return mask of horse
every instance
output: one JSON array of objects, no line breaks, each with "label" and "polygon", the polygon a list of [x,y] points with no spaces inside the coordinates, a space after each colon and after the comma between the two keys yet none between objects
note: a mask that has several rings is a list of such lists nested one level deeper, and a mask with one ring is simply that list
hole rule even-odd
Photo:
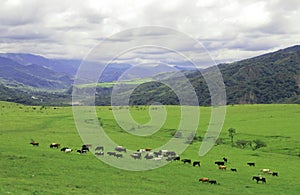
[{"label": "horse", "polygon": [[59,148],[60,146],[60,144],[58,143],[51,143],[50,146],[50,148]]},{"label": "horse", "polygon": [[194,167],[197,166],[201,167],[200,166],[200,161],[194,161],[193,164]]},{"label": "horse", "polygon": [[256,180],[258,184],[259,181],[262,181],[262,183],[266,183],[266,178],[257,176],[254,176],[253,175],[252,180]]},{"label": "horse", "polygon": [[199,182],[201,181],[202,183],[207,182],[209,182],[209,178],[201,178],[200,177]]},{"label": "horse", "polygon": [[39,144],[40,143],[36,142],[33,141],[29,143],[33,146],[39,146]]}]

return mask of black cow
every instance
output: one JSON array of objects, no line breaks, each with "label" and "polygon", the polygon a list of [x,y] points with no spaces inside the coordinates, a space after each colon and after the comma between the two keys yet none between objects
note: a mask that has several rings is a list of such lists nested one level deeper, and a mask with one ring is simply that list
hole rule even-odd
[{"label": "black cow", "polygon": [[237,172],[237,170],[238,169],[234,168],[229,169],[233,172]]},{"label": "black cow", "polygon": [[187,163],[191,164],[191,159],[183,159],[181,160],[184,164]]},{"label": "black cow", "polygon": [[180,156],[176,156],[173,160],[176,161],[180,161]]},{"label": "black cow", "polygon": [[126,152],[126,148],[119,146],[118,145],[115,149],[116,151],[121,152]]},{"label": "black cow", "polygon": [[255,163],[253,162],[248,162],[247,165],[255,167]]},{"label": "black cow", "polygon": [[215,164],[219,166],[221,165],[225,165],[224,161],[216,161]]},{"label": "black cow", "polygon": [[197,166],[201,167],[200,166],[200,161],[194,161],[193,164],[194,167]]},{"label": "black cow", "polygon": [[89,151],[89,147],[86,145],[82,145],[81,151],[82,150],[84,150]]},{"label": "black cow", "polygon": [[266,179],[264,177],[254,176],[253,175],[252,180],[256,180],[258,184],[259,181],[262,181],[262,183],[266,183]]},{"label": "black cow", "polygon": [[116,154],[116,152],[108,152],[106,153],[110,156],[115,156]]},{"label": "black cow", "polygon": [[217,184],[217,181],[215,180],[209,180],[209,183],[212,184]]},{"label": "black cow", "polygon": [[223,157],[224,162],[226,162],[227,164],[228,161],[229,160],[225,157]]},{"label": "black cow", "polygon": [[278,172],[274,172],[273,171],[272,176],[278,176]]}]

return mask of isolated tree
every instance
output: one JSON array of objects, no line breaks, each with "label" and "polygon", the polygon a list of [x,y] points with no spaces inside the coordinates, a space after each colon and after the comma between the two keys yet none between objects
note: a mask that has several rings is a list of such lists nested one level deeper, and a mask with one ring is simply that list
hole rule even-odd
[{"label": "isolated tree", "polygon": [[256,150],[263,147],[266,147],[268,145],[266,143],[258,139],[254,140],[250,143],[250,145],[252,149],[252,150]]},{"label": "isolated tree", "polygon": [[228,129],[230,140],[231,138],[231,142],[232,148],[234,145],[233,139],[235,134],[236,134],[236,130],[234,128],[230,128]]}]

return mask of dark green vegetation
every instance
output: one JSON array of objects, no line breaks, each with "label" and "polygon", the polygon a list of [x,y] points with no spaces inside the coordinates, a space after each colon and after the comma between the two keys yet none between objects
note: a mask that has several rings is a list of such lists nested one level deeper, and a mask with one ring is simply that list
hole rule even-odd
[{"label": "dark green vegetation", "polygon": [[[175,194],[295,194],[299,194],[300,188],[299,181],[300,171],[299,122],[300,114],[298,105],[252,105],[228,106],[226,119],[220,137],[224,141],[219,145],[215,146],[207,155],[199,158],[198,153],[201,139],[196,139],[180,157],[187,158],[201,161],[201,167],[196,167],[180,162],[173,162],[161,168],[149,171],[139,172],[131,172],[117,169],[101,162],[90,153],[83,155],[75,153],[65,154],[56,149],[49,149],[50,142],[57,142],[77,150],[82,144],[74,124],[71,107],[27,106],[5,102],[0,102],[0,109],[1,118],[0,125],[0,166],[0,194]],[[131,149],[160,146],[174,134],[180,119],[179,106],[167,106],[168,118],[161,130],[148,137],[137,137],[124,132],[116,123],[109,107],[96,107],[97,112],[103,126],[109,136],[117,143]],[[129,108],[134,119],[143,124],[149,120],[148,107],[143,106]],[[203,137],[210,117],[210,107],[200,107],[201,113],[200,124],[196,136]],[[267,180],[267,184],[258,184],[251,180],[252,176],[258,174],[259,170],[265,168],[279,172],[279,178],[263,174]],[[255,140],[258,139],[264,141],[268,146],[253,151],[247,144],[244,149],[237,147],[236,142],[240,140]],[[237,172],[219,170],[213,163],[217,160],[222,160],[223,156],[229,159],[228,168],[236,168]],[[198,181],[202,176],[217,180],[221,185],[212,185]],[[231,147],[231,141],[228,132],[228,128],[233,128],[237,131],[234,137],[234,147]],[[40,143],[40,147],[33,147],[29,143],[33,139]],[[256,162],[256,167],[247,166],[247,162]]]},{"label": "dark green vegetation", "polygon": [[[227,98],[227,104],[253,104],[257,103],[261,104],[280,103],[300,103],[300,46],[293,46],[279,51],[240,61],[229,64],[219,64],[226,88]],[[18,63],[24,62],[28,63],[29,57],[19,56],[22,60],[16,62],[11,60],[15,56],[11,56],[8,60],[6,56],[0,57],[0,83],[4,84],[0,86],[1,93],[0,100],[9,101],[32,105],[55,105],[70,104],[72,88],[70,79],[73,75],[80,62],[71,62],[65,61],[58,66],[51,64],[45,59],[30,59],[35,62],[45,64],[48,68],[41,67],[37,68],[37,65],[21,65]],[[130,105],[146,105],[155,102],[159,102],[169,105],[178,105],[179,101],[172,89],[165,85],[157,82],[138,79],[135,83],[145,82],[137,87],[131,96]],[[205,81],[200,73],[195,71],[183,71],[195,89],[200,105],[210,105],[210,97],[208,88]],[[106,83],[97,85],[96,105],[110,105],[110,98],[113,82],[110,82],[108,86]],[[127,65],[112,65],[103,75],[102,81],[114,81],[125,71],[130,67]],[[171,80],[184,90],[185,86],[181,78]],[[90,90],[91,85],[75,86],[84,92]],[[128,93],[128,89],[132,84],[129,82],[123,82],[124,93]],[[49,90],[60,89],[61,92],[51,93],[40,90],[45,88]],[[170,73],[158,75],[158,77],[167,80]],[[72,75],[67,77],[57,71],[68,71]],[[66,70],[61,64],[69,64],[72,69]],[[37,96],[38,100],[31,99],[31,96]],[[40,76],[34,76],[32,72],[34,68],[34,73]],[[200,71],[205,72],[210,71],[208,69]],[[9,86],[9,89],[4,88]]]}]

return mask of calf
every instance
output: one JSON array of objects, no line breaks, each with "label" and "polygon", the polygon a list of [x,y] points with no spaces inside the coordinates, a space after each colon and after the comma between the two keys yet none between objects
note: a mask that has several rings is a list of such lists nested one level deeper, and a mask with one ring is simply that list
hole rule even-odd
[{"label": "calf", "polygon": [[224,162],[226,162],[227,164],[228,161],[229,160],[225,157],[223,157]]},{"label": "calf", "polygon": [[200,166],[200,161],[194,161],[193,164],[194,167],[197,166],[201,167]]}]

